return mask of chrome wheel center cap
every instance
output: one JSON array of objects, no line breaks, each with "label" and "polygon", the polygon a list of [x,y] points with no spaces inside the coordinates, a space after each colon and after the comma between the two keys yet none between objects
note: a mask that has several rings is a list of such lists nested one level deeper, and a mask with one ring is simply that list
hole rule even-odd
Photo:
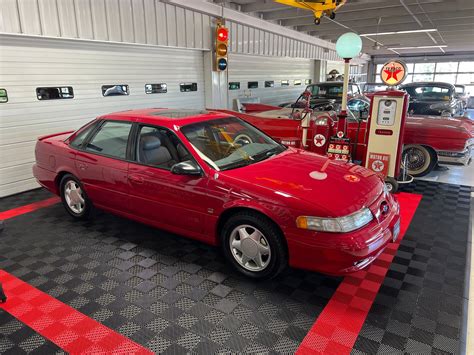
[{"label": "chrome wheel center cap", "polygon": [[257,256],[258,251],[258,247],[257,243],[253,240],[249,238],[246,238],[242,240],[242,252],[247,256],[250,258],[253,258]]}]

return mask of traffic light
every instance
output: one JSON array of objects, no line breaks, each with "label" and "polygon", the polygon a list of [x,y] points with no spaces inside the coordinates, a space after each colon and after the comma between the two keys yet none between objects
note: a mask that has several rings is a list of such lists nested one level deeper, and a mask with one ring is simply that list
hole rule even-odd
[{"label": "traffic light", "polygon": [[214,69],[219,72],[227,70],[228,65],[228,61],[227,57],[228,53],[229,29],[225,27],[222,23],[217,23],[216,30],[216,36],[214,54],[215,52]]}]

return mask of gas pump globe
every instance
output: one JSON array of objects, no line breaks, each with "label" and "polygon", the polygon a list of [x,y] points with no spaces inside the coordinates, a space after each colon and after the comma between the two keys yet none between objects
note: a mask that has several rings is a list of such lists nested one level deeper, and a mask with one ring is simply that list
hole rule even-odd
[{"label": "gas pump globe", "polygon": [[336,136],[330,137],[327,152],[329,158],[336,160],[350,161],[351,157],[351,146],[349,138],[346,135],[347,103],[349,76],[350,60],[360,54],[362,47],[362,40],[358,34],[350,32],[340,36],[336,44],[336,50],[339,56],[344,59],[344,82],[343,87],[341,111],[338,117],[338,120]]}]

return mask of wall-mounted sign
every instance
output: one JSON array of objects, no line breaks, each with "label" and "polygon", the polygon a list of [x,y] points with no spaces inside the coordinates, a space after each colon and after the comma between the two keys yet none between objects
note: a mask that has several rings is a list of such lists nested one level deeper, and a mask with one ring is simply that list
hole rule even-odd
[{"label": "wall-mounted sign", "polygon": [[395,86],[401,84],[405,79],[408,73],[407,66],[403,61],[395,60],[390,60],[384,64],[381,70],[380,75],[381,79],[386,85],[391,86]]}]

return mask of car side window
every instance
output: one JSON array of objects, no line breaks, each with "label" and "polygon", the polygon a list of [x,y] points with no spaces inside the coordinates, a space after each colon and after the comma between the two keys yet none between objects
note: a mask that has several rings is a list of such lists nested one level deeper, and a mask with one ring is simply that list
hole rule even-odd
[{"label": "car side window", "polygon": [[88,126],[80,131],[74,138],[71,142],[70,145],[75,148],[80,148],[84,141],[87,137],[90,132],[97,126],[97,123],[95,123],[88,125]]},{"label": "car side window", "polygon": [[127,146],[132,124],[131,122],[106,121],[95,134],[93,138],[86,144],[85,150],[91,152],[109,156],[121,159],[125,159],[126,157]]},{"label": "car side window", "polygon": [[163,128],[150,126],[142,126],[139,131],[136,148],[136,158],[137,162],[159,168],[169,170],[174,164],[193,159],[189,152],[175,135],[168,130]]}]

